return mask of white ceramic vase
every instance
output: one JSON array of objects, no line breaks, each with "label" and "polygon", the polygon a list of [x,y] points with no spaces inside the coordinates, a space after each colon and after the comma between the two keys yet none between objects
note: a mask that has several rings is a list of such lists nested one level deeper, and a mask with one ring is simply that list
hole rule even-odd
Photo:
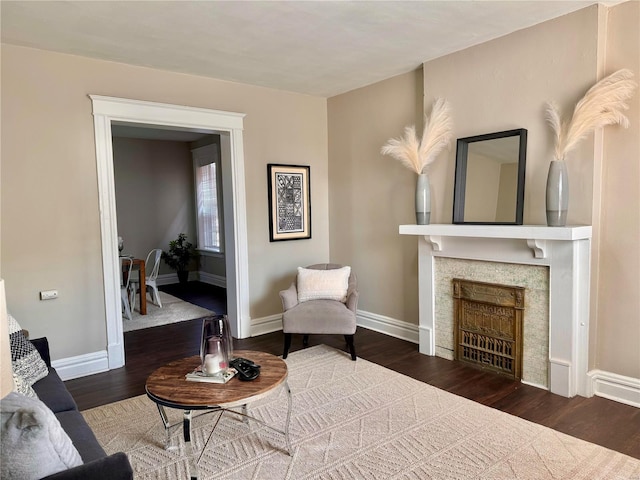
[{"label": "white ceramic vase", "polygon": [[416,186],[415,199],[416,224],[421,225],[428,225],[430,222],[431,205],[430,196],[430,187],[428,174],[423,173],[418,175]]},{"label": "white ceramic vase", "polygon": [[569,193],[568,176],[565,160],[552,160],[550,164],[547,178],[546,191],[546,207],[547,225],[553,227],[561,227],[566,225],[568,207]]}]

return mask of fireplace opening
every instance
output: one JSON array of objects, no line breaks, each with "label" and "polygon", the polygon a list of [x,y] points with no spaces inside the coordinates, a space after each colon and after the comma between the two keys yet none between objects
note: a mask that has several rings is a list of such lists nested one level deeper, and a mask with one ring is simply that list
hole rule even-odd
[{"label": "fireplace opening", "polygon": [[488,370],[520,380],[522,375],[524,287],[495,284],[454,278],[452,282],[453,286],[454,314],[454,358],[472,366]]}]

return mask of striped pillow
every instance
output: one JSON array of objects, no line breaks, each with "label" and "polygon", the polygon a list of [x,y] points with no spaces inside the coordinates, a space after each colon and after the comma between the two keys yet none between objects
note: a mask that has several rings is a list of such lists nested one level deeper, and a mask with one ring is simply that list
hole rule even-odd
[{"label": "striped pillow", "polygon": [[8,313],[8,320],[12,365],[14,375],[18,376],[29,386],[48,375],[49,370],[46,364],[31,342],[27,339],[18,323],[12,315]]}]

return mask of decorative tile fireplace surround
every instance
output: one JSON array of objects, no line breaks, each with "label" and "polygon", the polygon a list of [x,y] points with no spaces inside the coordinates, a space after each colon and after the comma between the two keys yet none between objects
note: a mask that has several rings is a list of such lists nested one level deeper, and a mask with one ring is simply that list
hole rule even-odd
[{"label": "decorative tile fireplace surround", "polygon": [[[453,267],[457,276],[461,271],[471,271],[485,281],[493,276],[509,276],[514,286],[524,286],[539,299],[537,304],[526,305],[524,316],[525,341],[523,381],[549,389],[553,393],[568,397],[577,395],[590,396],[588,387],[589,299],[591,226],[551,227],[534,225],[514,226],[433,224],[435,225],[400,225],[400,234],[419,236],[419,347],[422,354],[447,357],[446,340],[436,340],[440,331],[451,327],[443,326],[441,305],[451,295],[443,293],[442,279],[454,274],[447,270]],[[535,292],[541,284],[548,292]],[[446,259],[459,259],[454,262],[442,261]],[[541,274],[546,268],[549,276]],[[548,338],[541,338],[547,330]]]}]

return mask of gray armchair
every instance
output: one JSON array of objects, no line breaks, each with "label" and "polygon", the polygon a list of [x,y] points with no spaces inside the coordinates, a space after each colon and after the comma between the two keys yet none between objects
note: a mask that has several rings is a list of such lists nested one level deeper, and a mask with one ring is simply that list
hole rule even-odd
[{"label": "gray armchair", "polygon": [[[357,280],[355,275],[352,271],[349,277],[347,294],[345,303],[335,300],[321,299],[298,302],[297,281],[293,282],[289,288],[280,292],[283,308],[283,331],[285,339],[283,357],[286,358],[291,345],[292,334],[303,334],[303,346],[308,346],[308,339],[310,334],[339,334],[344,335],[352,360],[356,360],[354,341],[354,336],[356,329],[356,312],[358,299]],[[309,269],[326,270],[341,268],[343,265],[331,264],[317,264],[305,267]]]}]

